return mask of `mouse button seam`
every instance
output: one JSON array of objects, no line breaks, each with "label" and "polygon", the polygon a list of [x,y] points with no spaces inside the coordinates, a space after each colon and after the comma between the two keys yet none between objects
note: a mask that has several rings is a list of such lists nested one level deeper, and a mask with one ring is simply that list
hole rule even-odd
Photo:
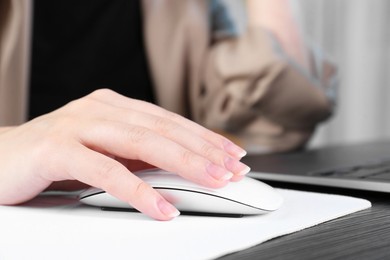
[{"label": "mouse button seam", "polygon": [[153,187],[156,189],[174,190],[179,191],[184,191],[189,192],[202,194],[211,196],[219,198],[233,202],[246,206],[259,210],[270,212],[274,211],[272,210],[266,209],[253,206],[236,200],[220,196],[220,195],[213,194],[199,191],[188,190],[179,188],[175,188],[159,187]]},{"label": "mouse button seam", "polygon": [[101,194],[106,193],[105,191],[100,191],[98,192],[89,194],[84,196],[80,195],[80,199],[79,197],[80,200],[83,199],[93,196]]}]

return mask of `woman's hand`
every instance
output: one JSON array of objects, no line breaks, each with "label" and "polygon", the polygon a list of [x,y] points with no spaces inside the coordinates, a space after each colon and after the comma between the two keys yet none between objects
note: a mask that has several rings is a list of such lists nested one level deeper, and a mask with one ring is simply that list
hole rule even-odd
[{"label": "woman's hand", "polygon": [[140,211],[158,220],[168,220],[180,213],[156,191],[131,172],[133,160],[138,160],[175,173],[202,185],[214,188],[222,187],[230,181],[238,181],[249,171],[248,167],[239,161],[245,154],[243,150],[225,138],[206,129],[178,115],[146,102],[127,98],[109,90],[98,90],[53,112],[37,118],[20,126],[4,129],[0,133],[0,204],[17,204],[31,199],[55,182],[67,180],[76,180],[95,187],[101,188],[116,197],[127,202]]}]

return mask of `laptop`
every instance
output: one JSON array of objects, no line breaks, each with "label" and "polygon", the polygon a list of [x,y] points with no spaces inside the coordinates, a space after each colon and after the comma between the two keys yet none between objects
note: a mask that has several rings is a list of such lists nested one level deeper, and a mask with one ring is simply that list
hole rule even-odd
[{"label": "laptop", "polygon": [[322,148],[305,150],[297,152],[264,155],[248,156],[242,160],[251,167],[253,171],[248,175],[259,180],[316,185],[362,190],[374,191],[390,193],[390,140],[354,144],[331,146]]}]

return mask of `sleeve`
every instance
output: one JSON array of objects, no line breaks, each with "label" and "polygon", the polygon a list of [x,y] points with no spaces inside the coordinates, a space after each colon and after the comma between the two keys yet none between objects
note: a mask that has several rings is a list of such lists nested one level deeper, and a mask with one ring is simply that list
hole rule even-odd
[{"label": "sleeve", "polygon": [[197,121],[209,128],[233,137],[251,153],[276,152],[286,151],[303,147],[310,138],[318,124],[330,117],[334,109],[335,88],[337,84],[337,69],[320,51],[307,44],[310,60],[310,70],[305,70],[286,55],[281,46],[273,35],[261,28],[248,28],[246,33],[238,37],[227,38],[216,42],[211,46],[206,59],[203,75],[203,83],[197,103],[192,106],[198,116]]}]

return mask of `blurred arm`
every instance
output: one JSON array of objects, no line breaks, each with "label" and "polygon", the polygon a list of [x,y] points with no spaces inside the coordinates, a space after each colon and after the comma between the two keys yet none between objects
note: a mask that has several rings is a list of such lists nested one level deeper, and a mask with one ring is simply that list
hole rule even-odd
[{"label": "blurred arm", "polygon": [[301,31],[297,22],[293,17],[293,13],[291,9],[291,5],[289,0],[247,0],[248,16],[248,25],[250,26],[256,27],[260,26],[272,32],[280,43],[287,54],[302,66],[307,69],[309,68],[308,61],[308,56]]}]

